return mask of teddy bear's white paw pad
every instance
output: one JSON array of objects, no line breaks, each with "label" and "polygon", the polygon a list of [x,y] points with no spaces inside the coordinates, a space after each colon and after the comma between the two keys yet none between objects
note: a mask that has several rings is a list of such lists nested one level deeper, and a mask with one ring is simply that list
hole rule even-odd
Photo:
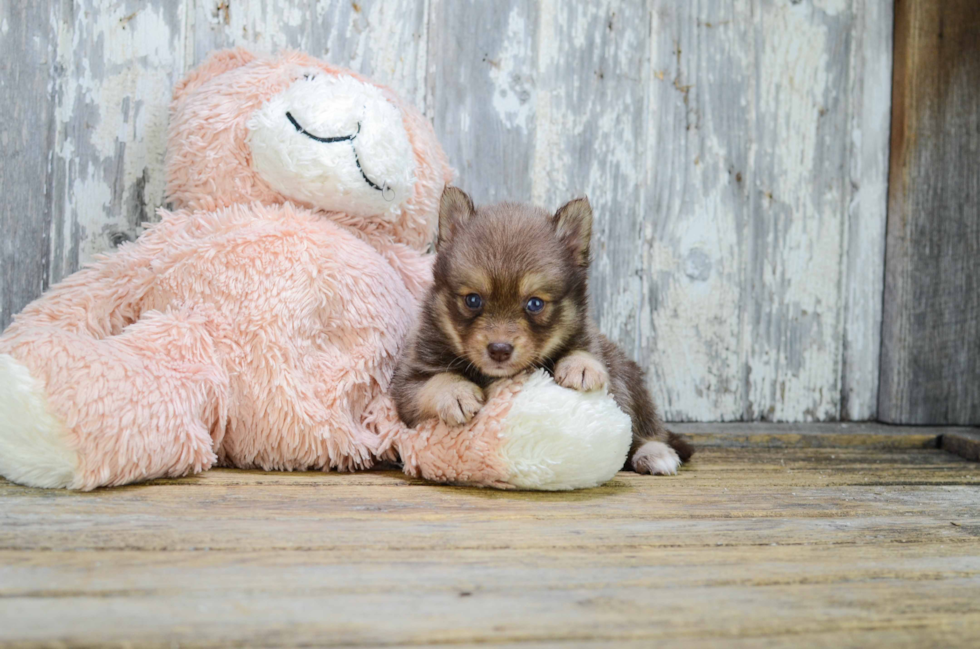
[{"label": "teddy bear's white paw pad", "polygon": [[68,446],[67,431],[61,421],[50,409],[42,385],[30,375],[29,369],[9,355],[0,354],[0,475],[13,482],[35,487],[54,488],[71,487],[75,482],[78,460],[75,452]]},{"label": "teddy bear's white paw pad", "polygon": [[674,449],[662,442],[656,441],[651,441],[642,445],[633,456],[631,461],[634,469],[637,473],[656,475],[675,475],[682,462]]}]

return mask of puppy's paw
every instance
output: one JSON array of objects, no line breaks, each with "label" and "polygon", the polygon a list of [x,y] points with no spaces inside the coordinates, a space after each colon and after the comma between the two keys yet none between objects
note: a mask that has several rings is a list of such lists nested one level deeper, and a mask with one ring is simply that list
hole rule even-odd
[{"label": "puppy's paw", "polygon": [[456,426],[468,423],[481,408],[484,402],[484,394],[478,386],[468,381],[461,381],[451,386],[439,399],[437,409],[440,419],[448,425]]},{"label": "puppy's paw", "polygon": [[633,469],[638,473],[656,475],[675,475],[682,462],[675,450],[663,442],[655,441],[650,441],[643,444],[635,453],[631,459]]},{"label": "puppy's paw", "polygon": [[600,389],[605,386],[608,380],[607,370],[601,362],[588,352],[582,351],[577,351],[569,354],[561,359],[555,366],[554,378],[557,383],[564,387],[580,391],[590,391]]},{"label": "puppy's paw", "polygon": [[424,414],[437,417],[450,426],[457,426],[469,422],[482,407],[485,398],[482,390],[479,386],[456,375],[445,373],[432,377],[425,385],[420,395],[421,409]]}]

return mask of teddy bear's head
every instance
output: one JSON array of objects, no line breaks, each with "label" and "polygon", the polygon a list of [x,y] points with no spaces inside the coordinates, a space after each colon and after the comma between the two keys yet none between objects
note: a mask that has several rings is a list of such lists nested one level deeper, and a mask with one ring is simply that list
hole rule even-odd
[{"label": "teddy bear's head", "polygon": [[428,120],[388,89],[349,72],[293,51],[262,58],[240,49],[215,53],[175,88],[167,153],[167,198],[178,208],[211,210],[234,203],[259,201],[268,204],[289,201],[313,208],[348,225],[367,230],[388,232],[397,240],[421,249],[431,240],[440,193],[452,176]]}]

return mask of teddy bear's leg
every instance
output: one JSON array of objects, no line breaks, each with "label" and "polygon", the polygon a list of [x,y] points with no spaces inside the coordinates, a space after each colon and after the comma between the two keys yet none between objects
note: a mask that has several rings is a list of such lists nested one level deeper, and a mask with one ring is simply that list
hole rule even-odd
[{"label": "teddy bear's leg", "polygon": [[220,362],[208,319],[189,310],[148,313],[117,335],[101,339],[51,326],[34,328],[0,344],[0,474],[13,481],[33,486],[87,489],[206,470],[216,461],[212,433],[220,435],[226,418],[228,377]]},{"label": "teddy bear's leg", "polygon": [[425,422],[411,430],[399,422],[389,395],[374,405],[373,416],[379,435],[401,457],[406,474],[434,481],[483,486],[555,491],[594,487],[611,479],[623,466],[632,438],[630,417],[618,408],[611,396],[602,391],[584,393],[560,387],[541,369],[532,375],[497,382],[488,391],[486,404],[469,423],[455,428],[434,420]]}]

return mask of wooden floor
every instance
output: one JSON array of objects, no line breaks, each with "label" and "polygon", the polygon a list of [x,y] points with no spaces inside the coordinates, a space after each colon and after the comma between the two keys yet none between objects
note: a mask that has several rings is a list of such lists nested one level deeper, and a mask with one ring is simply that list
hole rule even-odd
[{"label": "wooden floor", "polygon": [[28,489],[0,481],[0,641],[13,645],[168,646],[307,645],[315,646],[448,645],[632,647],[661,646],[980,646],[980,466],[936,448],[929,431],[905,433],[833,428],[714,429],[688,426],[703,449],[678,477],[656,478],[622,474],[602,489],[566,494],[512,493],[426,485],[390,471],[361,474],[271,474],[222,470],[187,479],[82,494]]}]

